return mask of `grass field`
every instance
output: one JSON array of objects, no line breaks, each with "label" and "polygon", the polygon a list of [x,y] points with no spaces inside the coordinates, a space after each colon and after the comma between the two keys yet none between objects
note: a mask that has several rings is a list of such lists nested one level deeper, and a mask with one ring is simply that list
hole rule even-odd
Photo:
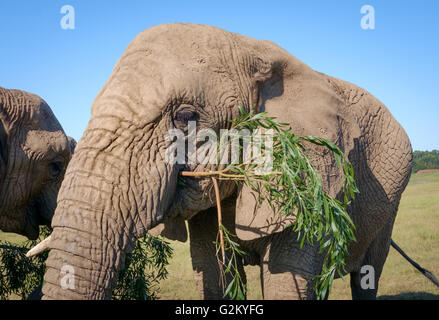
[{"label": "grass field", "polygon": [[[392,238],[408,255],[426,269],[430,271],[439,279],[439,172],[413,175],[403,195],[394,228]],[[383,299],[439,299],[439,289],[406,261],[401,255],[391,248],[381,277],[378,298]],[[174,256],[168,268],[170,275],[161,285],[160,298],[165,299],[200,299],[193,278],[189,254],[189,247],[188,243],[173,242]],[[248,299],[261,299],[262,295],[260,287],[259,266],[245,267],[248,278]],[[349,275],[344,280],[340,279],[335,280],[329,299],[351,299],[349,283]]]},{"label": "grass field", "polygon": [[[403,195],[394,228],[392,238],[410,257],[439,278],[439,172],[413,175],[406,190]],[[439,299],[439,289],[414,268],[391,247],[381,278],[378,294],[379,299]],[[188,243],[171,242],[175,252],[168,268],[170,276],[161,283],[159,296],[163,299],[200,299],[195,286],[189,254],[189,247]],[[259,267],[246,267],[248,279],[248,299],[261,299],[262,295],[260,287]],[[351,299],[348,276],[345,281],[338,278],[335,282],[329,299]],[[0,240],[7,240],[17,243],[21,242],[24,238],[14,234],[8,234],[0,232]]]}]

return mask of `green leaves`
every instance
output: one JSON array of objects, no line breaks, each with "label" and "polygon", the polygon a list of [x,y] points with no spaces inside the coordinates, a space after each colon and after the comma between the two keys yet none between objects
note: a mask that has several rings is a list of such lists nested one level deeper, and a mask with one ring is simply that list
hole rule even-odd
[{"label": "green leaves", "polygon": [[[233,176],[237,179],[242,181],[259,194],[259,201],[267,201],[275,212],[288,216],[295,216],[295,222],[291,227],[297,234],[302,248],[305,241],[313,245],[316,241],[320,247],[320,254],[325,254],[321,273],[313,279],[315,283],[314,289],[319,299],[324,299],[331,287],[335,274],[343,274],[348,245],[355,240],[354,231],[355,227],[347,212],[347,207],[358,191],[355,184],[353,168],[345,156],[335,144],[325,139],[311,136],[297,136],[293,134],[288,124],[278,122],[264,113],[252,114],[240,109],[241,115],[238,119],[232,122],[232,129],[241,130],[247,128],[253,131],[260,130],[262,141],[272,140],[272,146],[268,146],[264,143],[255,143],[261,149],[251,152],[253,161],[262,156],[269,156],[271,171],[260,174],[263,165],[266,169],[266,164],[256,161],[233,163],[226,168],[230,174],[219,175],[224,177]],[[314,168],[310,158],[313,154],[305,145],[315,145],[326,149],[331,152],[335,162],[344,178],[342,186],[343,196],[342,201],[332,197],[323,190],[321,174]],[[236,290],[238,279],[230,285]],[[236,135],[235,139],[247,139]],[[245,154],[248,150],[240,150]],[[235,276],[239,273],[235,270]]]},{"label": "green leaves", "polygon": [[[153,300],[157,299],[158,287],[160,280],[166,278],[168,273],[166,269],[169,259],[172,255],[172,249],[168,243],[160,238],[146,234],[144,237],[137,240],[135,248],[126,258],[125,268],[119,272],[117,284],[112,293],[115,300]],[[40,227],[40,237],[38,241],[27,241],[23,244],[19,246],[13,246],[7,242],[0,243],[0,300],[10,299],[13,294],[17,295],[22,299],[26,299],[35,288],[42,285],[45,271],[45,261],[48,255],[48,251],[43,252],[29,259],[25,255],[28,250],[44,239],[49,236],[51,231],[46,227]]]},{"label": "green leaves", "polygon": [[[227,265],[224,271],[225,275],[230,273],[234,275],[232,280],[227,287],[225,291],[224,296],[226,296],[233,300],[244,300],[246,297],[246,287],[244,283],[238,268],[238,260],[245,254],[239,247],[239,245],[236,241],[232,240],[235,237],[222,225],[218,226],[223,232],[224,237],[225,249],[226,253],[229,253],[229,257]],[[217,256],[218,256],[220,248],[219,242],[216,242],[217,250]]]},{"label": "green leaves", "polygon": [[118,300],[157,300],[158,285],[161,280],[166,278],[168,274],[166,267],[169,263],[168,261],[172,254],[172,249],[168,243],[159,237],[152,236],[148,234],[137,240],[136,245],[133,251],[127,255],[125,268],[119,272],[118,280],[116,286],[113,290],[113,299]]},{"label": "green leaves", "polygon": [[0,242],[0,300],[4,300],[8,299],[14,294],[22,299],[26,299],[32,291],[43,283],[44,274],[46,269],[45,262],[49,252],[43,252],[29,259],[25,255],[29,249],[33,248],[38,243],[51,234],[49,228],[41,226],[39,239],[35,241],[31,240],[26,241],[20,246],[14,246],[10,243],[6,241]]}]

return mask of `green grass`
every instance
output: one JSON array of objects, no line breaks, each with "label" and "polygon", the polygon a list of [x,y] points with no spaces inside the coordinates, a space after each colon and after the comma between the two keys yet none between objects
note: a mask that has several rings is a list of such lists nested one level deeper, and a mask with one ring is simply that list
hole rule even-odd
[{"label": "green grass", "polygon": [[[436,276],[439,277],[439,172],[414,175],[412,176],[408,186],[402,197],[400,207],[393,231],[392,239],[413,259]],[[439,299],[439,289],[407,262],[404,258],[391,248],[381,277],[378,295],[378,299]],[[188,243],[172,242],[174,254],[168,267],[169,277],[161,282],[159,295],[161,299],[200,299],[194,283]],[[259,272],[259,266],[246,267],[248,282],[248,299],[261,299],[262,295],[260,287]],[[340,279],[335,280],[329,299],[351,299],[348,275],[345,282]],[[15,243],[20,243],[24,238],[18,235],[0,232],[0,240],[6,239]]]},{"label": "green grass", "polygon": [[4,241],[5,240],[17,245],[22,243],[27,240],[27,238],[23,236],[13,233],[6,233],[0,230],[0,241]]},{"label": "green grass", "polygon": [[[439,173],[424,173],[426,174],[413,175],[402,197],[392,236],[393,240],[414,260],[438,277],[439,275]],[[381,277],[378,297],[384,299],[439,299],[439,289],[406,261],[401,255],[391,248]],[[347,281],[337,280],[334,285],[333,292],[330,298],[335,299],[350,299],[350,290]]]}]

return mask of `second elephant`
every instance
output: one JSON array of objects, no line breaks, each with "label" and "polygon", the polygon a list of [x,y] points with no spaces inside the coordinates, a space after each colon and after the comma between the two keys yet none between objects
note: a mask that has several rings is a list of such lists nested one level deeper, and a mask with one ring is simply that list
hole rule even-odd
[{"label": "second elephant", "polygon": [[31,239],[36,239],[39,232],[39,225],[49,225],[55,210],[58,192],[67,166],[76,144],[73,138],[67,137],[58,121],[45,101],[36,95],[20,90],[9,90],[0,87],[0,230],[24,235]]}]

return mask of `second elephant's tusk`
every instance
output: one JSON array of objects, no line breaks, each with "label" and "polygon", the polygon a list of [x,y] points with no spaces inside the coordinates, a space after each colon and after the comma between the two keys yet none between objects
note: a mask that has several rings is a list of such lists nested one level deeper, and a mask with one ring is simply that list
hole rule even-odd
[{"label": "second elephant's tusk", "polygon": [[51,240],[51,236],[49,236],[41,242],[31,249],[26,253],[26,257],[30,258],[48,249],[49,249],[49,244]]}]

